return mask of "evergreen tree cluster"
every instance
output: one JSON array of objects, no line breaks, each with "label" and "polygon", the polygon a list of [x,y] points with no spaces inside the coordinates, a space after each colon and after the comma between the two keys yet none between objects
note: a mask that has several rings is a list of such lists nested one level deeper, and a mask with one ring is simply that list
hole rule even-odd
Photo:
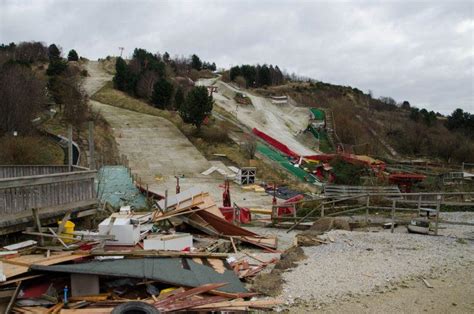
[{"label": "evergreen tree cluster", "polygon": [[171,110],[177,110],[185,123],[189,123],[194,125],[199,129],[205,119],[212,112],[213,99],[208,94],[207,87],[194,87],[189,90],[189,87],[182,87],[171,76],[175,73],[185,74],[192,69],[198,71],[206,69],[216,69],[215,63],[202,62],[198,55],[193,55],[189,58],[181,58],[171,59],[169,53],[165,52],[163,55],[153,54],[143,49],[135,49],[132,58],[128,63],[123,58],[117,58],[116,63],[116,73],[113,79],[114,87],[133,96],[144,98],[157,108]]},{"label": "evergreen tree cluster", "polygon": [[458,108],[450,115],[447,118],[445,125],[449,130],[456,130],[460,131],[464,133],[474,139],[474,114],[469,113],[462,110],[462,109]]},{"label": "evergreen tree cluster", "polygon": [[410,119],[411,119],[417,122],[424,122],[427,126],[431,126],[435,123],[437,119],[436,114],[433,110],[428,112],[425,108],[421,109],[421,110],[413,106],[410,110]]},{"label": "evergreen tree cluster", "polygon": [[46,72],[47,75],[50,76],[60,75],[61,74],[67,69],[68,65],[66,60],[62,59],[61,55],[61,51],[55,44],[51,44],[48,48],[48,51],[49,65]]},{"label": "evergreen tree cluster", "polygon": [[157,56],[143,49],[135,48],[132,58],[128,64],[121,57],[117,58],[116,65],[116,73],[113,80],[115,88],[134,96],[140,96],[140,93],[137,88],[140,81],[146,76],[151,74],[154,78],[153,81],[155,81],[159,78],[165,78],[165,63]]},{"label": "evergreen tree cluster", "polygon": [[273,67],[273,65],[268,66],[267,63],[263,65],[247,65],[235,66],[231,68],[229,73],[231,81],[235,81],[239,76],[244,78],[246,82],[246,86],[255,88],[259,87],[268,86],[280,85],[284,83],[284,76],[278,66]]}]

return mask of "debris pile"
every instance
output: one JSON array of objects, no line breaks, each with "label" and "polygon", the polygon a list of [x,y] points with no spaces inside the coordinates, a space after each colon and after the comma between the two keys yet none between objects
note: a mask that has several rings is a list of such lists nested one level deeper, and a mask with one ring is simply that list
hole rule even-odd
[{"label": "debris pile", "polygon": [[[152,212],[135,212],[131,206],[124,206],[101,221],[97,226],[97,230],[77,230],[67,215],[54,227],[42,227],[38,221],[36,228],[30,228],[23,233],[36,239],[4,246],[1,252],[0,301],[6,313],[108,313],[149,308],[150,312],[195,311],[239,311],[251,309],[270,309],[282,301],[274,299],[257,299],[258,293],[248,289],[245,283],[279,261],[276,236],[262,236],[239,226],[240,220],[226,218],[209,194],[197,188],[193,188],[169,197],[162,197],[149,190],[154,203]],[[241,216],[246,211],[236,208],[233,216]],[[252,254],[251,250],[256,250],[260,254]]]}]

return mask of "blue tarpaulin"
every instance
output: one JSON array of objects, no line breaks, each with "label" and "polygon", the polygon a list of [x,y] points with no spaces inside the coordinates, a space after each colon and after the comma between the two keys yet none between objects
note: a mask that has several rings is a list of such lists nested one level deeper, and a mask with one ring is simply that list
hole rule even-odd
[{"label": "blue tarpaulin", "polygon": [[146,198],[140,192],[134,184],[132,179],[129,174],[127,168],[123,166],[104,166],[98,171],[97,190],[98,199],[103,203],[107,202],[108,203],[115,208],[129,205],[136,209],[143,209],[147,207],[146,202]]}]

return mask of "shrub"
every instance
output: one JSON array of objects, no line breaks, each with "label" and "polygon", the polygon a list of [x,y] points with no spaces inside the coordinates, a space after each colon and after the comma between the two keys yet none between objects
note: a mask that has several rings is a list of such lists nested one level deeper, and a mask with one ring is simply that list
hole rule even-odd
[{"label": "shrub", "polygon": [[61,164],[64,160],[64,154],[60,147],[55,144],[48,139],[34,136],[20,137],[5,136],[0,138],[0,147],[3,147],[0,151],[0,164],[7,164],[39,165],[43,164]]},{"label": "shrub", "polygon": [[346,162],[344,160],[337,158],[330,162],[331,165],[336,176],[335,182],[336,184],[359,185],[361,184],[361,177],[367,173],[367,169],[361,165],[357,165]]}]

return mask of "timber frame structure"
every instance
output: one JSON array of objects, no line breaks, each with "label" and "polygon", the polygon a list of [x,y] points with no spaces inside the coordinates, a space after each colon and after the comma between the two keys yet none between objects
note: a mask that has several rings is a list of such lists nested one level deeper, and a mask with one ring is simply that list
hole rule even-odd
[{"label": "timber frame structure", "polygon": [[73,217],[80,217],[95,213],[97,202],[95,180],[97,171],[78,166],[58,165],[50,165],[18,166],[0,166],[0,235],[11,233],[23,230],[35,220],[34,213],[38,213],[38,217],[45,222],[52,222],[69,211]]}]

